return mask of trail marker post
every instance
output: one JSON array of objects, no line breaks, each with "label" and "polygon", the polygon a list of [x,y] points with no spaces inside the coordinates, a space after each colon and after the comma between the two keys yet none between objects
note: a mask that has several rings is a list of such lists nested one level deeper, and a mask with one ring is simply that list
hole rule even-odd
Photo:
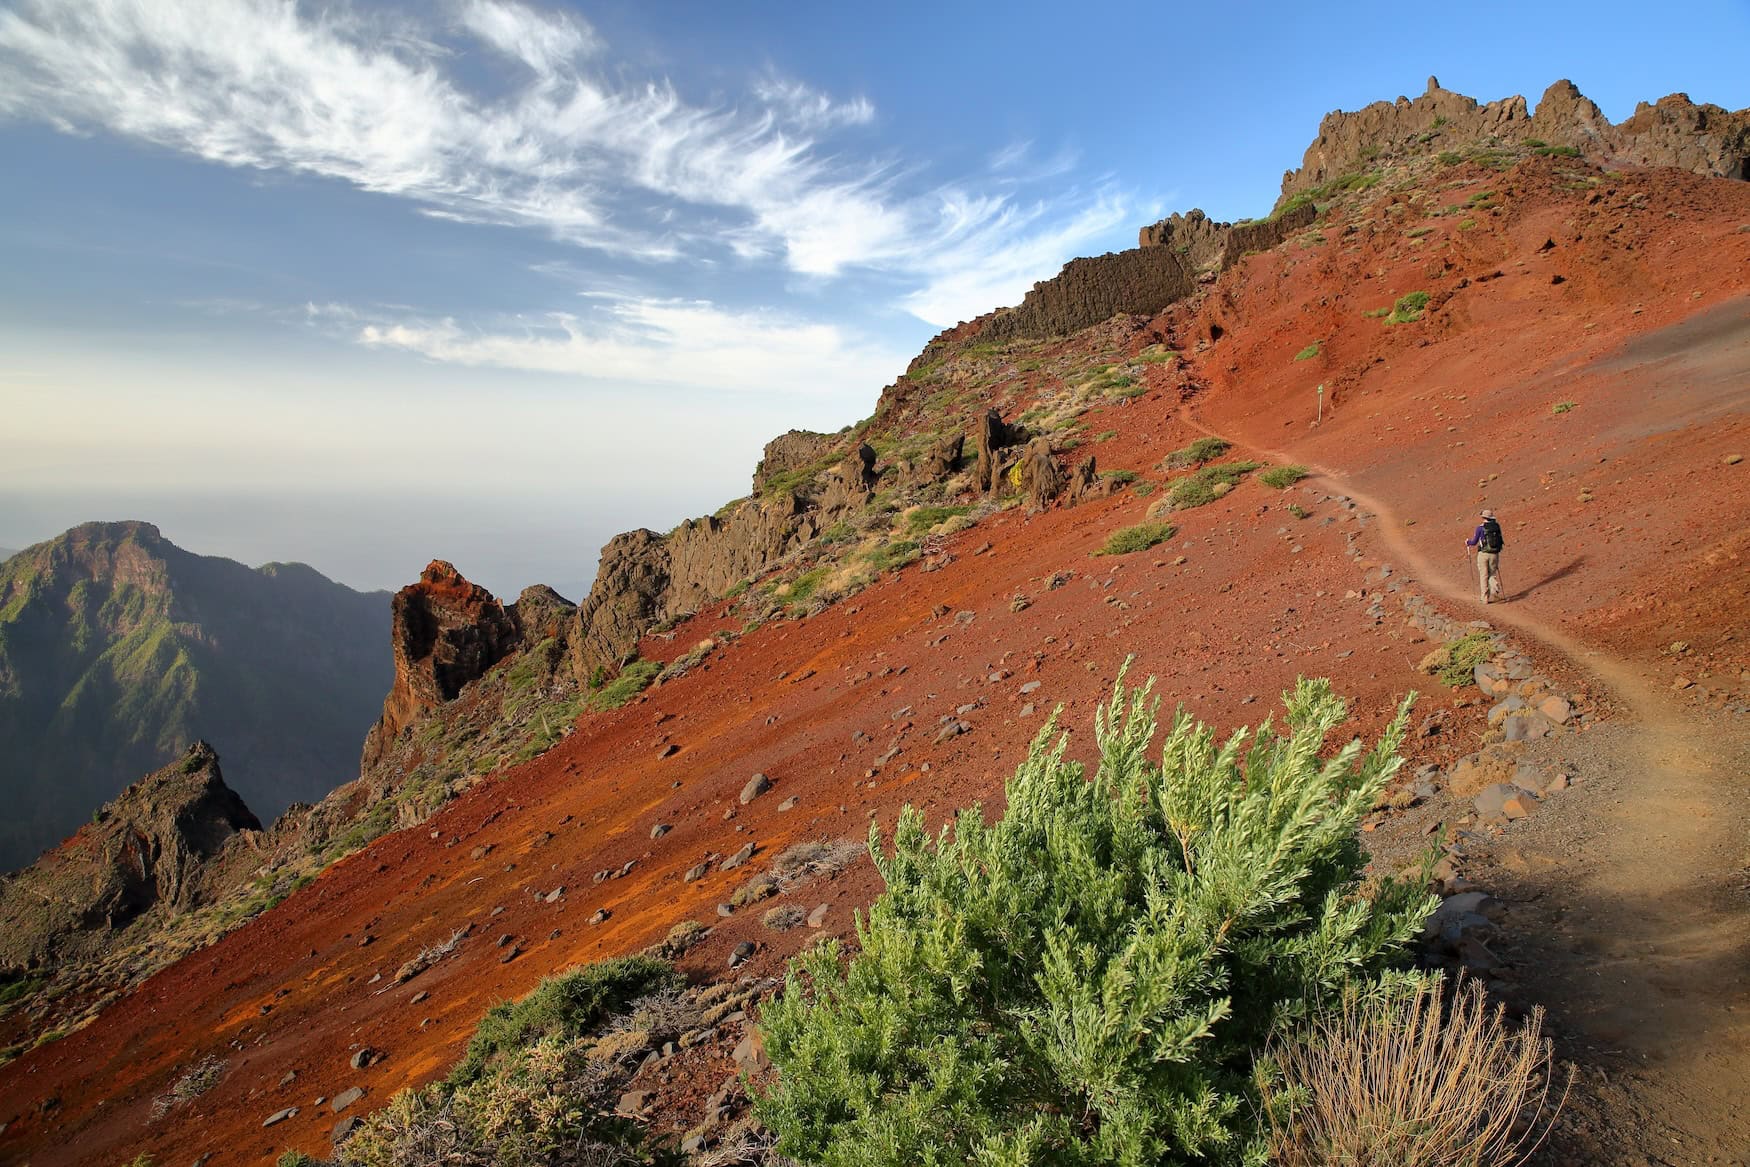
[{"label": "trail marker post", "polygon": [[1325,388],[1322,382],[1316,388],[1318,407],[1317,421],[1322,424],[1322,408]]}]

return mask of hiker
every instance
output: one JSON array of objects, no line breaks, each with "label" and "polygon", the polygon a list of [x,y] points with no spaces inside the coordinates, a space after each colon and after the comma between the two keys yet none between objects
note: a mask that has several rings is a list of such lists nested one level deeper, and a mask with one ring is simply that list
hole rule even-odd
[{"label": "hiker", "polygon": [[1493,510],[1484,508],[1480,514],[1481,521],[1466,543],[1467,550],[1474,549],[1476,553],[1476,564],[1482,603],[1489,604],[1497,597],[1504,598],[1499,576],[1499,555],[1504,545],[1501,529]]}]

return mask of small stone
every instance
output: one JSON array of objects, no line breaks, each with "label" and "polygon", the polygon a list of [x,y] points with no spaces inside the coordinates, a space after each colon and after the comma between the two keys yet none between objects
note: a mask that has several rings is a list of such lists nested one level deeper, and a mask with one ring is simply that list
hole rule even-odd
[{"label": "small stone", "polygon": [[779,804],[777,808],[779,812],[787,812],[795,808],[799,801],[797,796],[792,795]]},{"label": "small stone", "polygon": [[484,858],[490,853],[490,847],[483,845],[478,845],[470,850],[470,859],[476,861]]},{"label": "small stone", "polygon": [[1023,695],[1031,694],[1041,688],[1042,682],[1035,680],[1023,684],[1018,691]]},{"label": "small stone", "polygon": [[659,839],[669,832],[672,828],[670,824],[659,823],[654,825],[651,829],[649,837],[653,840]]},{"label": "small stone", "polygon": [[361,1124],[361,1119],[356,1116],[347,1116],[337,1121],[331,1131],[331,1147],[338,1149],[355,1131]]},{"label": "small stone", "polygon": [[429,993],[422,990],[414,995],[410,1000],[410,1004],[418,1005],[429,998]]},{"label": "small stone", "polygon": [[755,953],[755,947],[753,943],[748,941],[742,941],[736,945],[729,959],[729,967],[734,968],[746,962]]},{"label": "small stone", "polygon": [[1542,700],[1537,707],[1539,713],[1551,722],[1560,725],[1566,725],[1572,717],[1572,709],[1570,703],[1561,697],[1552,695]]},{"label": "small stone", "polygon": [[755,773],[744,786],[740,793],[739,800],[742,805],[746,805],[770,789],[772,785],[771,781],[764,773]]},{"label": "small stone", "polygon": [[495,947],[503,948],[511,944],[514,940],[514,935],[509,933],[499,935],[495,943]]},{"label": "small stone", "polygon": [[277,1111],[267,1117],[262,1124],[264,1128],[273,1126],[296,1116],[299,1112],[299,1108],[294,1106]]},{"label": "small stone", "polygon": [[766,1052],[762,1035],[756,1028],[748,1032],[732,1051],[732,1059],[740,1069],[749,1074],[757,1074],[771,1065]]},{"label": "small stone", "polygon": [[1672,687],[1675,690],[1685,690],[1693,687],[1695,682],[1689,678],[1682,676],[1677,676],[1674,681]]},{"label": "small stone", "polygon": [[702,861],[686,871],[683,877],[684,882],[693,882],[703,878],[709,871],[709,861]]},{"label": "small stone", "polygon": [[334,1097],[330,1104],[332,1112],[338,1114],[343,1111],[363,1097],[366,1092],[361,1088],[355,1086],[344,1091]]},{"label": "small stone", "polygon": [[1735,453],[1724,455],[1722,459],[1723,465],[1735,465],[1741,463],[1743,459],[1742,455]]},{"label": "small stone", "polygon": [[611,913],[608,909],[600,908],[586,921],[591,925],[599,925],[607,921],[610,917]]},{"label": "small stone", "polygon": [[671,757],[679,752],[679,746],[673,743],[667,743],[658,749],[658,755],[659,759],[665,759]]},{"label": "small stone", "polygon": [[717,914],[721,917],[728,917],[732,915],[734,911],[733,905],[727,903],[721,903],[717,905]]},{"label": "small stone", "polygon": [[744,864],[755,853],[756,845],[750,842],[746,844],[721,864],[721,870],[732,870]]},{"label": "small stone", "polygon": [[500,964],[508,964],[515,960],[521,953],[520,945],[512,945],[501,958]]},{"label": "small stone", "polygon": [[650,1095],[648,1091],[630,1091],[621,1095],[616,1105],[616,1114],[625,1117],[637,1117],[641,1115],[648,1103]]},{"label": "small stone", "polygon": [[293,1083],[297,1077],[297,1070],[288,1070],[282,1077],[278,1084],[282,1088]]},{"label": "small stone", "polygon": [[563,886],[555,888],[544,896],[544,901],[549,904],[556,903],[562,896],[565,890]]},{"label": "small stone", "polygon": [[828,904],[822,903],[810,912],[805,920],[808,928],[817,929],[821,928],[830,909]]},{"label": "small stone", "polygon": [[376,1051],[367,1045],[354,1052],[349,1061],[351,1068],[356,1071],[366,1069],[376,1058]]}]

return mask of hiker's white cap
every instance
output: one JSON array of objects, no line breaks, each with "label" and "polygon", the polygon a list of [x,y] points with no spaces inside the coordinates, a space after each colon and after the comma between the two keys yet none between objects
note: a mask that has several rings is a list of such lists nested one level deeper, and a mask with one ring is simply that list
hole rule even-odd
[{"label": "hiker's white cap", "polygon": [[1481,512],[1481,517],[1485,519],[1494,519],[1496,514],[1490,509],[1485,508]]}]

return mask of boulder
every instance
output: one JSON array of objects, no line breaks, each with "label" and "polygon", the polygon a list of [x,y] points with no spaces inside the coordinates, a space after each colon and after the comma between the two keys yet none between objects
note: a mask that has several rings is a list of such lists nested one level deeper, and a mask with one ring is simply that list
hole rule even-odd
[{"label": "boulder", "polygon": [[332,1099],[330,1106],[333,1113],[339,1114],[364,1097],[365,1092],[363,1088],[355,1086],[343,1091]]},{"label": "boulder", "polygon": [[744,806],[772,788],[771,780],[763,773],[755,773],[747,782],[742,789],[739,796],[739,802]]}]

